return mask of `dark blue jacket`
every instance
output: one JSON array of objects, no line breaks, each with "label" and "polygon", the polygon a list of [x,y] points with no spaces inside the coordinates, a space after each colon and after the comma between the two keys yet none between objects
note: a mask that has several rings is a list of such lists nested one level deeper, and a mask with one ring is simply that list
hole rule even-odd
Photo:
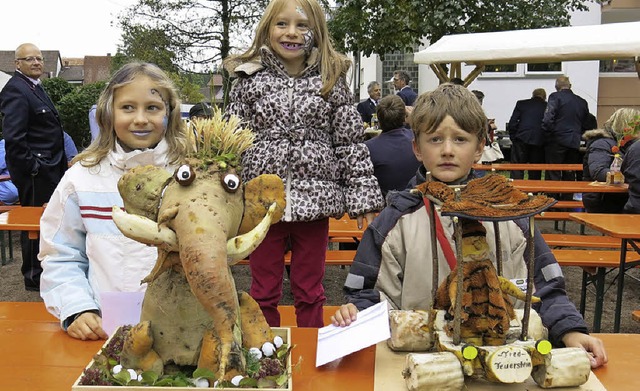
[{"label": "dark blue jacket", "polygon": [[511,139],[516,139],[526,144],[538,146],[542,146],[544,143],[542,128],[542,122],[547,104],[542,98],[534,97],[529,99],[517,101],[516,105],[507,126],[509,133]]},{"label": "dark blue jacket", "polygon": [[369,97],[367,99],[360,102],[357,106],[357,110],[360,114],[362,118],[363,122],[371,123],[372,116],[376,111],[376,106]]},{"label": "dark blue jacket", "polygon": [[586,130],[589,112],[586,100],[576,95],[569,89],[563,89],[559,91],[552,93],[549,97],[542,124],[546,144],[556,143],[567,148],[578,149],[580,145],[582,133]]},{"label": "dark blue jacket", "polygon": [[398,94],[397,95],[401,97],[406,106],[413,106],[414,103],[417,97],[417,93],[410,87],[406,86],[396,93]]},{"label": "dark blue jacket", "polygon": [[628,149],[624,157],[621,170],[625,178],[625,180],[628,184],[628,200],[624,207],[623,212],[628,213],[640,214],[640,142],[634,142]]},{"label": "dark blue jacket", "polygon": [[370,152],[370,156],[374,167],[374,174],[377,178],[384,197],[391,190],[404,190],[420,165],[412,149],[413,132],[405,127],[392,130],[383,132],[379,135],[365,142]]}]

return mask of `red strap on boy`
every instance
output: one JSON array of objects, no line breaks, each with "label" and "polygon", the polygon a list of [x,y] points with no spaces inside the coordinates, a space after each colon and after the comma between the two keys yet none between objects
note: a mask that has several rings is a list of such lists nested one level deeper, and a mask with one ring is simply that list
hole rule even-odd
[{"label": "red strap on boy", "polygon": [[423,197],[424,204],[428,214],[430,218],[433,218],[435,222],[436,232],[436,236],[442,250],[445,256],[447,262],[451,270],[453,270],[457,263],[455,255],[453,250],[451,246],[444,233],[443,227],[440,219],[438,214],[436,212],[432,217],[431,210],[431,201],[425,197]]}]

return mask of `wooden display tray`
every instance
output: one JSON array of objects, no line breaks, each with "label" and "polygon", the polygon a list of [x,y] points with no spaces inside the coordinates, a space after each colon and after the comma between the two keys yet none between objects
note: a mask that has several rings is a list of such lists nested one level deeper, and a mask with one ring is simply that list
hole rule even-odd
[{"label": "wooden display tray", "polygon": [[[402,374],[404,367],[407,352],[394,352],[388,346],[386,340],[377,344],[376,349],[374,391],[406,391],[407,387]],[[497,384],[486,381],[467,378],[465,380],[466,390],[473,391],[490,391],[498,389],[502,391],[522,391],[545,390],[554,390],[554,388],[548,389],[544,389],[538,386],[530,376],[527,381],[523,383],[513,384]],[[555,390],[598,391],[606,391],[606,389],[600,382],[595,374],[591,371],[588,381],[583,385],[576,387],[555,388]]]},{"label": "wooden display tray", "polygon": [[[162,387],[140,386],[96,386],[80,385],[78,384],[82,376],[82,372],[72,386],[71,391],[141,391],[145,390],[147,391],[154,388],[159,389],[163,389],[175,391],[192,391],[196,389],[192,387]],[[290,328],[279,327],[272,328],[274,335],[281,337],[285,343],[291,346],[291,337]],[[287,364],[289,375],[289,380],[286,388],[261,388],[260,391],[273,391],[292,390],[291,371],[291,354],[289,354]],[[215,390],[228,391],[236,390],[239,388],[215,388]],[[88,368],[92,366],[95,360],[93,360],[85,367]],[[109,341],[108,339],[103,346],[105,346]]]}]

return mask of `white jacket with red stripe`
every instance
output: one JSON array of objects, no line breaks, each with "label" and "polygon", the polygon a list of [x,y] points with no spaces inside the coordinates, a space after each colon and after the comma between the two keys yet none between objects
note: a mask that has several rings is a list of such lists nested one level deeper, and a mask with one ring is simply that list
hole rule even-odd
[{"label": "white jacket with red stripe", "polygon": [[78,162],[68,170],[56,188],[43,214],[40,224],[40,249],[39,258],[42,262],[41,293],[48,311],[60,319],[62,324],[67,317],[84,311],[100,309],[100,292],[123,292],[145,291],[147,285],[140,282],[154,266],[157,256],[157,249],[126,238],[115,225],[111,217],[111,209],[115,205],[123,208],[123,201],[117,189],[117,182],[124,173],[136,166],[151,165],[164,167],[171,173],[176,168],[167,164],[167,144],[163,139],[154,149],[138,150],[125,153],[119,145],[100,164],[93,167],[84,167]]}]

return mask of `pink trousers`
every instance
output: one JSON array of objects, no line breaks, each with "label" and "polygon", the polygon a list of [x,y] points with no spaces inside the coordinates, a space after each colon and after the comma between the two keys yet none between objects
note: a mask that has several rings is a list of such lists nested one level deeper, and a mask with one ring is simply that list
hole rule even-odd
[{"label": "pink trousers", "polygon": [[280,317],[277,307],[282,295],[284,269],[284,255],[290,241],[292,255],[291,259],[290,274],[291,290],[293,295],[297,322],[298,327],[323,327],[323,305],[326,300],[322,283],[325,269],[325,260],[328,241],[328,218],[309,222],[280,222],[273,225],[264,240],[250,256],[250,267],[252,275],[250,294],[260,306],[270,327],[280,326]]}]

